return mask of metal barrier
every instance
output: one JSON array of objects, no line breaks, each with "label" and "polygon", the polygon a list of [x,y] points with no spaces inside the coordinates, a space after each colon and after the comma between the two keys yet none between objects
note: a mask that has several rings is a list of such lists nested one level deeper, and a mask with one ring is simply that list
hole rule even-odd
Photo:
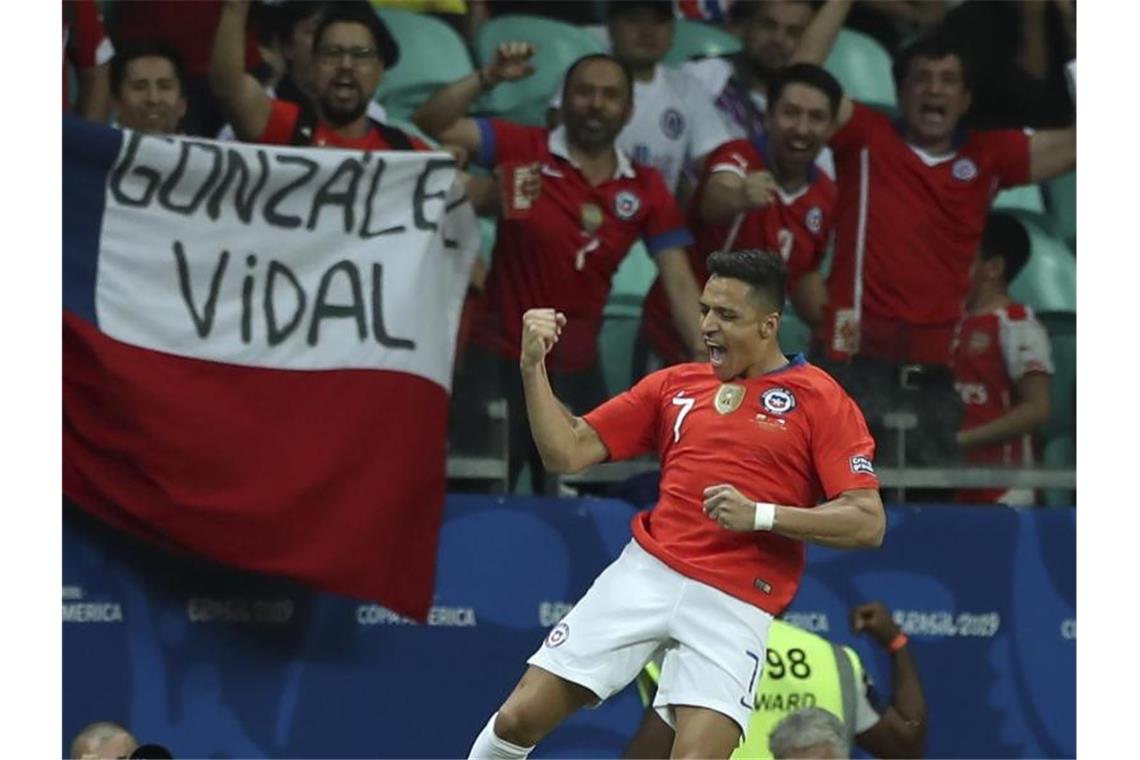
[{"label": "metal barrier", "polygon": [[[1076,490],[1076,473],[1074,469],[1037,467],[1021,468],[955,466],[951,467],[935,467],[881,468],[876,471],[883,488],[901,489],[914,488],[1023,488]],[[645,458],[598,465],[578,474],[555,478],[548,491],[552,496],[558,493],[558,484],[572,487],[620,483],[634,476],[659,470],[657,459]],[[507,491],[507,460],[495,457],[452,456],[447,461],[447,475],[449,479],[480,481],[493,485],[496,490]]]}]

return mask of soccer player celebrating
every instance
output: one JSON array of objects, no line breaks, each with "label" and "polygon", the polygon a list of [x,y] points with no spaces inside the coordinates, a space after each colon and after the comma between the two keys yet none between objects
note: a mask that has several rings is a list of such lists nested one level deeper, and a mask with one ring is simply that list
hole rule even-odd
[{"label": "soccer player celebrating", "polygon": [[872,464],[874,446],[858,408],[830,377],[802,359],[783,355],[776,339],[785,297],[786,269],[778,254],[758,251],[716,252],[708,261],[711,274],[700,299],[702,335],[709,352],[709,362],[681,364],[655,373],[580,419],[567,413],[551,390],[544,361],[566,327],[565,315],[552,309],[531,309],[524,314],[520,365],[532,435],[549,471],[574,472],[608,459],[619,460],[656,450],[663,468],[658,505],[632,519],[633,540],[532,656],[521,681],[473,743],[470,757],[521,758],[576,709],[605,699],[631,682],[660,646],[667,645],[654,707],[676,731],[673,757],[729,757],[749,723],[769,624],[792,601],[804,566],[804,541],[842,548],[877,547],[882,540],[886,523]]}]

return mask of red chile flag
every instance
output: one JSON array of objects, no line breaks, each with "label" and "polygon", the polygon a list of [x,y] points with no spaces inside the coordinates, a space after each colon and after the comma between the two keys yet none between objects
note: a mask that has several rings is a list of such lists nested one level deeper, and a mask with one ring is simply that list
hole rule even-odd
[{"label": "red chile flag", "polygon": [[291,576],[325,590],[376,601],[395,611],[423,621],[430,607],[445,485],[446,414],[459,309],[479,237],[470,205],[458,200],[451,159],[439,154],[302,150],[142,136],[66,118],[64,125],[63,489],[79,506],[121,529],[245,569]]}]

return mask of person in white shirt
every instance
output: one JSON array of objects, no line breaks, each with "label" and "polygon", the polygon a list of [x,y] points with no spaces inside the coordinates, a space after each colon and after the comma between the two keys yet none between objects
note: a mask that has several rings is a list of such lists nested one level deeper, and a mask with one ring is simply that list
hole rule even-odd
[{"label": "person in white shirt", "polygon": [[[669,188],[676,194],[687,166],[697,171],[706,155],[734,136],[715,107],[711,96],[696,80],[681,70],[667,67],[661,63],[672,45],[675,26],[672,3],[667,0],[624,0],[607,4],[608,31],[614,56],[631,70],[634,78],[634,109],[632,118],[617,138],[617,146],[635,161],[654,167],[663,175]],[[558,123],[561,93],[557,93],[551,100],[551,126]]]},{"label": "person in white shirt", "polygon": [[764,133],[763,118],[767,110],[767,86],[773,73],[788,64],[805,29],[814,16],[813,4],[802,0],[739,0],[730,9],[730,28],[741,40],[744,49],[736,55],[695,60],[683,64],[682,70],[701,83],[715,100],[716,106],[728,121],[745,136],[755,139]]}]

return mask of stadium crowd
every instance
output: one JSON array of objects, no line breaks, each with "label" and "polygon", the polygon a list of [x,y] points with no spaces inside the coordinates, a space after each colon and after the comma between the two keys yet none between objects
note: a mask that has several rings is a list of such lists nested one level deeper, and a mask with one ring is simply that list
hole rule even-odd
[{"label": "stadium crowd", "polygon": [[[137,131],[276,144],[379,150],[447,150],[461,163],[469,197],[486,224],[483,256],[472,274],[459,338],[452,415],[452,451],[479,452],[496,423],[506,431],[512,488],[529,466],[531,490],[544,488],[544,472],[529,435],[518,371],[520,318],[529,307],[554,307],[569,316],[565,333],[547,363],[555,389],[578,416],[655,368],[710,357],[700,333],[697,302],[711,252],[757,248],[780,252],[788,268],[788,309],[782,328],[785,351],[801,351],[835,377],[861,406],[877,442],[877,464],[885,466],[1021,466],[1075,462],[1074,293],[1055,273],[1075,271],[1075,224],[1065,195],[1075,189],[1075,4],[1069,0],[935,2],[655,1],[522,3],[493,0],[346,1],[152,0],[144,3],[65,0],[63,4],[64,110]],[[931,492],[931,498],[1019,505],[1042,503],[1033,489],[954,489]]]}]

